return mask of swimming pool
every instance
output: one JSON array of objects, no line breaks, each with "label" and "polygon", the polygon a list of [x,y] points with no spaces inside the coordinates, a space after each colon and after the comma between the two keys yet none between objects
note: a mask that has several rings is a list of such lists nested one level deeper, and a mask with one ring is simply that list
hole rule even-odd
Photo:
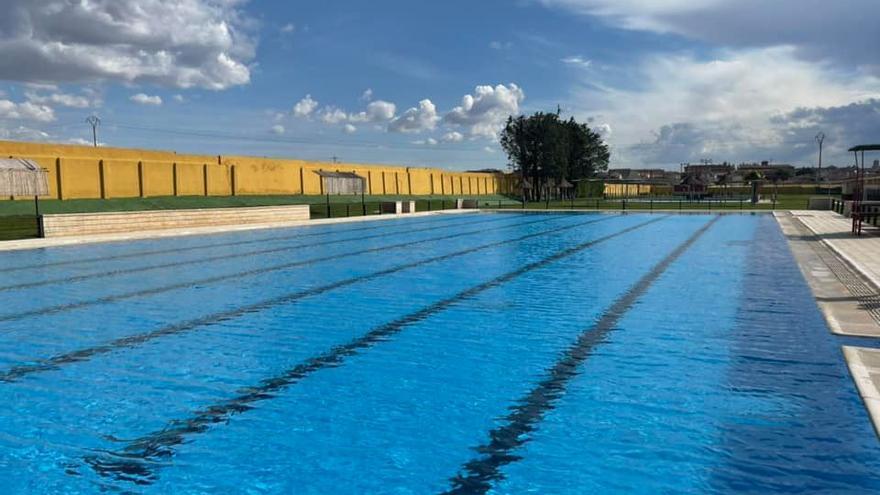
[{"label": "swimming pool", "polygon": [[796,492],[863,493],[880,490],[880,446],[842,360],[837,339],[829,333],[775,221],[770,215],[504,214],[453,215],[0,253],[0,484],[6,493],[94,493],[102,490],[156,493],[739,493]]}]

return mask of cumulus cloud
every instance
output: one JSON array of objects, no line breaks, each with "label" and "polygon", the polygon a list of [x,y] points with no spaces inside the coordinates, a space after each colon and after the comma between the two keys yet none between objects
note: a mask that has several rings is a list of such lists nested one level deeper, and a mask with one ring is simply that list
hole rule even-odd
[{"label": "cumulus cloud", "polygon": [[283,135],[286,131],[285,127],[283,125],[278,124],[274,125],[270,128],[270,129],[273,134],[279,135]]},{"label": "cumulus cloud", "polygon": [[254,42],[246,32],[251,22],[240,10],[243,0],[94,0],[90,1],[8,0],[3,4],[4,15],[0,17],[0,79],[23,82],[57,82],[118,81],[129,83],[144,83],[183,88],[197,87],[216,91],[250,82],[250,71],[247,65],[254,55]]},{"label": "cumulus cloud", "polygon": [[140,105],[158,106],[162,105],[163,101],[161,97],[157,95],[148,95],[144,93],[138,93],[131,96],[129,100]]},{"label": "cumulus cloud", "polygon": [[525,99],[524,91],[515,84],[504,85],[500,84],[494,87],[487,85],[477,86],[473,95],[467,94],[462,99],[461,105],[454,108],[443,117],[444,122],[450,125],[466,127],[471,136],[495,138],[509,116],[519,114],[519,104]]},{"label": "cumulus cloud", "polygon": [[413,144],[422,145],[434,146],[438,144],[438,141],[434,138],[430,138],[429,136],[429,138],[413,141]]},{"label": "cumulus cloud", "polygon": [[47,133],[41,130],[23,126],[18,126],[11,128],[0,126],[0,139],[8,140],[27,141],[47,141],[52,137]]},{"label": "cumulus cloud", "polygon": [[83,96],[74,95],[63,93],[52,93],[47,95],[38,93],[33,91],[26,91],[24,96],[30,101],[39,104],[53,104],[73,108],[88,108],[91,104],[90,100]]},{"label": "cumulus cloud", "polygon": [[344,122],[348,119],[348,114],[340,109],[335,107],[326,107],[321,110],[320,115],[321,121],[327,124],[338,124]]},{"label": "cumulus cloud", "polygon": [[356,133],[357,129],[354,125],[350,124],[345,124],[344,128],[343,126],[343,131],[347,134],[351,134]]},{"label": "cumulus cloud", "polygon": [[361,101],[365,101],[368,102],[372,100],[373,96],[373,91],[370,87],[362,93],[361,98],[360,96]]},{"label": "cumulus cloud", "polygon": [[690,54],[652,55],[637,63],[635,75],[640,84],[626,89],[613,88],[591,77],[584,89],[574,90],[574,104],[579,107],[579,114],[596,116],[615,132],[604,136],[615,146],[613,160],[618,163],[674,164],[691,159],[700,154],[712,154],[714,159],[751,160],[775,158],[791,156],[785,130],[772,120],[801,108],[832,108],[880,97],[880,79],[867,72],[838,75],[823,64],[809,63],[798,58],[791,46],[760,49],[729,51],[713,60],[700,60]]},{"label": "cumulus cloud", "polygon": [[381,100],[377,100],[369,103],[366,108],[366,111],[351,115],[349,119],[353,122],[384,122],[393,119],[396,113],[396,105],[393,103]]},{"label": "cumulus cloud", "polygon": [[388,126],[389,132],[416,133],[435,129],[440,118],[437,113],[436,106],[432,103],[430,99],[424,99],[419,102],[418,108],[414,107],[409,108],[402,114],[391,121]]},{"label": "cumulus cloud", "polygon": [[462,133],[456,131],[452,131],[447,133],[443,135],[442,140],[444,142],[459,142],[463,141],[464,137]]},{"label": "cumulus cloud", "polygon": [[176,102],[181,103],[185,102],[185,99],[183,95],[179,94],[175,94],[173,97],[173,98]]},{"label": "cumulus cloud", "polygon": [[545,5],[604,19],[610,25],[626,29],[675,34],[735,48],[749,48],[779,46],[794,46],[799,58],[842,63],[848,66],[856,65],[873,66],[875,73],[880,73],[880,51],[876,50],[877,43],[866,42],[876,30],[876,20],[880,15],[880,3],[875,0],[850,0],[835,2],[818,2],[798,0],[667,0],[539,0]]},{"label": "cumulus cloud", "polygon": [[0,99],[0,119],[27,120],[42,122],[50,122],[55,120],[55,114],[51,107],[27,101],[18,103],[5,99]]},{"label": "cumulus cloud", "polygon": [[293,108],[293,112],[294,116],[301,118],[305,118],[310,117],[317,108],[319,104],[316,100],[312,99],[311,95],[307,94],[305,97],[295,104]]},{"label": "cumulus cloud", "polygon": [[292,23],[288,23],[286,24],[280,28],[280,32],[283,34],[291,34],[295,32],[296,28],[296,26]]}]

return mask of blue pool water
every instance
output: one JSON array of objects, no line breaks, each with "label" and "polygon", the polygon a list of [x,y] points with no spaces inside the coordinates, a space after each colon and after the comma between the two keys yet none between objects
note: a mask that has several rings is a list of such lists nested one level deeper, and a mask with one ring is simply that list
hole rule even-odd
[{"label": "blue pool water", "polygon": [[774,219],[770,215],[504,214],[454,215],[0,253],[0,483],[3,493],[542,493],[867,493],[880,491],[880,446],[844,364],[838,339],[828,332]]}]

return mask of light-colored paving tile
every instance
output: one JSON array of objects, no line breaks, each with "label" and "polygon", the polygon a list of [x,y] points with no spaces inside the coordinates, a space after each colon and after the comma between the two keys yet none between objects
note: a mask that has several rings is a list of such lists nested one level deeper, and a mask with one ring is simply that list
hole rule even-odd
[{"label": "light-colored paving tile", "polygon": [[851,234],[851,220],[831,211],[791,211],[792,215],[799,219],[826,244],[874,284],[875,288],[880,288],[880,232],[875,228],[868,226],[862,236],[856,237]]},{"label": "light-colored paving tile", "polygon": [[803,275],[811,289],[818,305],[831,331],[836,334],[865,337],[880,337],[880,322],[870,310],[870,304],[876,291],[864,284],[861,278],[839,259],[836,254],[813,234],[794,217],[786,213],[776,213],[776,217]]},{"label": "light-colored paving tile", "polygon": [[876,432],[880,435],[880,350],[860,347],[844,346],[843,351],[846,361],[860,395],[864,402]]}]

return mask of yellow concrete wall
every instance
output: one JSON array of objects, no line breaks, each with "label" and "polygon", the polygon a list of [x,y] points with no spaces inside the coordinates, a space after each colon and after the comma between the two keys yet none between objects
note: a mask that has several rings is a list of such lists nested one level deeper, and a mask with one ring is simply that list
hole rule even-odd
[{"label": "yellow concrete wall", "polygon": [[328,170],[354,172],[369,180],[367,193],[377,195],[381,194],[424,195],[430,194],[465,195],[501,193],[508,186],[506,178],[490,174],[453,172],[430,168],[319,162],[239,156],[191,155],[168,151],[65,145],[59,144],[0,141],[0,156],[18,157],[34,159],[48,171],[50,198],[74,199],[83,198],[113,198],[142,196],[257,194],[305,194],[314,195],[322,193],[321,181],[315,170]]},{"label": "yellow concrete wall", "polygon": [[642,184],[633,184],[607,183],[604,186],[604,192],[606,195],[619,197],[628,196],[651,195],[667,195],[672,193],[672,187],[664,185]]},{"label": "yellow concrete wall", "polygon": [[138,161],[126,160],[102,160],[103,168],[105,198],[114,198],[139,197],[141,193],[140,188],[140,182],[138,168]]},{"label": "yellow concrete wall", "polygon": [[204,163],[180,162],[176,162],[176,194],[179,196],[194,196],[205,195]]},{"label": "yellow concrete wall", "polygon": [[211,196],[228,196],[232,194],[231,187],[231,181],[230,170],[227,165],[211,164],[205,164],[205,169],[207,188],[207,194]]},{"label": "yellow concrete wall", "polygon": [[142,164],[144,192],[144,197],[171,196],[175,194],[175,187],[173,175],[173,161],[158,161],[146,160],[141,162]]},{"label": "yellow concrete wall", "polygon": [[99,160],[92,158],[66,158],[61,158],[61,174],[62,196],[65,199],[96,198],[101,198],[102,187],[99,166]]}]

